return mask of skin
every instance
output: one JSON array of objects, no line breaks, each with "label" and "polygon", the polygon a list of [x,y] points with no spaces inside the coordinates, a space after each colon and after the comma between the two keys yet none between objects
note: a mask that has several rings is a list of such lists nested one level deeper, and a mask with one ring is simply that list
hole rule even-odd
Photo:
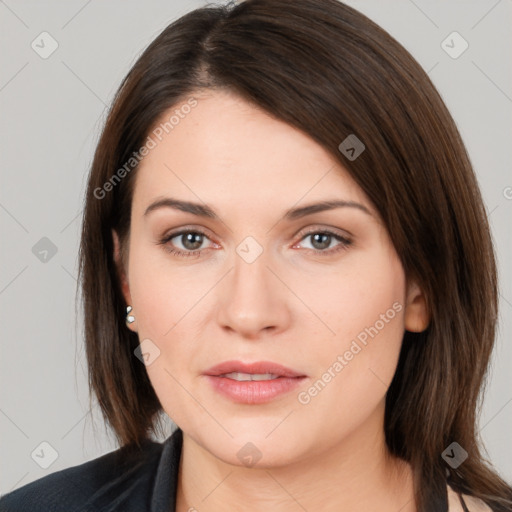
[{"label": "skin", "polygon": [[[184,432],[176,511],[332,511],[347,510],[414,511],[411,466],[390,456],[384,440],[384,398],[396,368],[404,330],[421,331],[429,325],[423,294],[413,281],[409,283],[388,234],[370,201],[339,162],[307,135],[226,91],[199,91],[197,106],[148,153],[136,174],[128,251],[122,260],[117,235],[113,232],[116,260],[123,284],[123,292],[136,320],[128,327],[160,349],[160,355],[145,368],[164,410]],[[309,376],[300,388],[261,405],[238,404],[214,391],[203,374],[209,367],[231,358],[247,362],[266,360],[277,362]],[[306,391],[349,349],[353,340],[397,303],[402,308],[306,405],[298,400],[298,392]],[[220,216],[220,221],[165,207],[143,215],[154,200],[167,196],[208,205]],[[285,210],[331,198],[357,202],[369,211],[354,207],[336,208],[291,221],[282,220]],[[167,234],[182,228],[205,230],[206,236],[197,240],[203,253],[194,257],[175,256],[166,251],[166,246],[189,252],[195,248],[180,235],[163,245],[157,243]],[[250,235],[264,251],[250,264],[236,253],[237,246]],[[250,468],[236,454],[249,441],[260,451],[261,459]],[[326,228],[352,241],[336,253],[340,240],[317,241],[305,232],[322,233]]]}]

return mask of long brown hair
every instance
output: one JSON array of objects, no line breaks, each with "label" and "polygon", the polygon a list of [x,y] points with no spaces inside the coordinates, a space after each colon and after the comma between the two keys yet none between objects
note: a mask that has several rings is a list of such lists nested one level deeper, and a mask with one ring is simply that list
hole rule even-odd
[{"label": "long brown hair", "polygon": [[[96,151],[87,188],[80,253],[80,271],[85,319],[85,336],[90,386],[121,445],[138,446],[155,430],[155,422],[162,409],[143,366],[133,353],[139,338],[124,325],[125,305],[113,257],[112,228],[118,232],[124,251],[129,234],[131,205],[137,162],[132,160],[161,114],[203,89],[223,87],[309,135],[341,162],[372,202],[383,219],[408,278],[414,278],[425,292],[431,317],[429,328],[419,335],[406,332],[397,370],[386,397],[385,434],[389,451],[412,464],[417,506],[420,512],[439,512],[446,501],[446,480],[457,490],[480,497],[496,511],[512,510],[512,490],[480,455],[476,416],[481,404],[481,392],[494,342],[497,313],[497,287],[495,261],[485,209],[471,163],[453,119],[426,73],[408,52],[385,31],[361,13],[335,0],[249,0],[236,4],[199,8],[174,21],[148,46],[123,81],[115,97]],[[453,471],[440,455],[454,441],[469,453],[469,458]],[[365,144],[365,151],[355,160],[347,159],[337,147],[352,133]]]}]

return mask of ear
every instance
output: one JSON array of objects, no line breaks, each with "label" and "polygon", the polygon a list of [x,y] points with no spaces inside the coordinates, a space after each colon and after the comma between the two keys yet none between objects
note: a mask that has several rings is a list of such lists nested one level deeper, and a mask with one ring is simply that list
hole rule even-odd
[{"label": "ear", "polygon": [[121,285],[122,291],[125,301],[127,305],[131,305],[132,303],[128,280],[127,275],[127,270],[125,267],[125,262],[121,254],[121,246],[119,238],[117,232],[112,228],[112,234],[114,247],[114,251],[113,258],[116,265],[119,278]]},{"label": "ear", "polygon": [[407,290],[406,306],[404,315],[405,323],[405,330],[412,332],[422,332],[428,327],[430,320],[429,314],[425,297],[422,291],[415,281],[408,283]]}]

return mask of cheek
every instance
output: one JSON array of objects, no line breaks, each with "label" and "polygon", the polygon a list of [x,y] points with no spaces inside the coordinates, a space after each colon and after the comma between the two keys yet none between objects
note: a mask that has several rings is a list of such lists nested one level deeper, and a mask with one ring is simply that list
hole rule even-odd
[{"label": "cheek", "polygon": [[319,272],[306,279],[294,279],[294,291],[299,297],[303,297],[317,317],[318,321],[310,322],[311,326],[315,326],[317,335],[328,341],[330,337],[337,351],[348,349],[352,340],[358,339],[363,343],[378,331],[378,337],[387,339],[389,343],[396,340],[401,341],[403,324],[403,315],[405,295],[405,279],[403,269],[398,258],[391,249],[387,250],[384,245],[384,250],[380,247],[375,250],[355,254],[340,263],[339,268],[328,272]]},{"label": "cheek", "polygon": [[215,282],[215,276],[200,278],[193,266],[185,267],[173,266],[163,248],[138,246],[132,249],[130,255],[130,289],[134,304],[139,340],[151,340],[150,346],[159,354],[146,368],[151,383],[162,405],[167,412],[172,411],[172,418],[180,419],[179,411],[187,411],[187,415],[201,414],[200,410],[193,412],[195,403],[187,392],[190,387],[190,377],[197,369],[197,352],[206,348],[200,345],[203,320],[208,315],[204,308],[207,301],[201,300]]},{"label": "cheek", "polygon": [[189,313],[196,307],[210,287],[207,274],[203,279],[198,277],[198,273],[193,265],[181,267],[171,262],[171,256],[166,253],[164,248],[159,246],[155,247],[148,243],[148,246],[134,247],[130,257],[130,289],[134,302],[133,306],[137,313],[137,323],[139,335],[151,338],[166,339],[173,336],[173,330],[186,320]]},{"label": "cheek", "polygon": [[322,320],[334,333],[324,329],[323,342],[318,344],[315,352],[316,370],[314,387],[304,401],[310,397],[319,411],[328,410],[334,414],[344,416],[349,410],[354,421],[368,413],[384,396],[395,372],[404,332],[405,279],[402,267],[397,257],[392,253],[381,252],[360,259],[346,271],[316,282],[323,286],[324,294],[318,286],[315,293],[309,293],[310,300],[318,309]]}]

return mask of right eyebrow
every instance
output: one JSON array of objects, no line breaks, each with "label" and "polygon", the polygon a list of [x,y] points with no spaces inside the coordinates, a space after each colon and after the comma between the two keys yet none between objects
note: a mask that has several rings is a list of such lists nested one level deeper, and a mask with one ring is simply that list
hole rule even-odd
[{"label": "right eyebrow", "polygon": [[198,216],[206,217],[218,220],[220,220],[217,214],[209,206],[198,203],[180,200],[168,197],[157,200],[147,207],[143,215],[146,216],[153,211],[165,207],[172,208]]}]

